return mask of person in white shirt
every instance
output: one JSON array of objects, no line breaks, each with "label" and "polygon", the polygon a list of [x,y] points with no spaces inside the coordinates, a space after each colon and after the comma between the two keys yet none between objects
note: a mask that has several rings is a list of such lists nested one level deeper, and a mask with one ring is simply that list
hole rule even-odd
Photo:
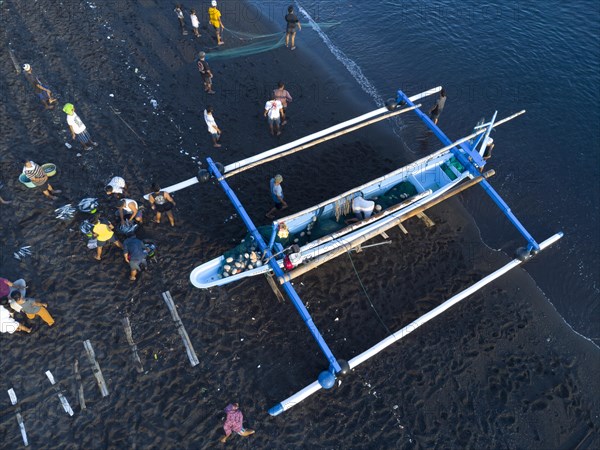
[{"label": "person in white shirt", "polygon": [[142,224],[143,220],[142,211],[140,210],[136,201],[132,199],[126,198],[121,200],[118,206],[118,211],[121,222],[121,224],[125,224],[125,220],[134,220]]},{"label": "person in white shirt", "polygon": [[115,176],[108,183],[105,188],[107,195],[115,194],[118,199],[121,194],[123,194],[126,189],[126,185],[125,180],[121,177]]},{"label": "person in white shirt", "polygon": [[79,117],[75,112],[75,108],[73,104],[67,103],[63,108],[63,112],[67,113],[67,122],[69,126],[73,140],[77,139],[82,145],[85,151],[91,148],[91,146],[97,146],[98,144],[92,140],[90,135],[85,125]]},{"label": "person in white shirt", "polygon": [[281,134],[280,127],[281,122],[281,118],[283,107],[281,101],[276,99],[274,94],[272,94],[271,99],[266,103],[264,112],[264,116],[268,118],[269,127],[270,129],[271,135],[275,135],[279,136]]},{"label": "person in white shirt", "polygon": [[196,12],[193,8],[190,12],[190,18],[194,34],[197,38],[201,36],[199,32],[199,21],[197,17]]},{"label": "person in white shirt", "polygon": [[204,112],[204,118],[208,128],[208,132],[211,134],[213,142],[213,147],[221,147],[219,141],[222,133],[220,129],[217,125],[215,120],[213,116],[213,112],[214,110],[212,106],[208,106]]}]

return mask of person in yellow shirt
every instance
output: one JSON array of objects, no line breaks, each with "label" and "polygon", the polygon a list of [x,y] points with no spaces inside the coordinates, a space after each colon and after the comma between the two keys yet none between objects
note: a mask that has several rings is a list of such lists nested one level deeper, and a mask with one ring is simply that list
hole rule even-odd
[{"label": "person in yellow shirt", "polygon": [[212,0],[211,5],[208,10],[209,18],[209,22],[214,28],[216,33],[217,41],[218,45],[223,45],[224,43],[221,36],[224,30],[224,26],[221,20],[221,12],[217,8],[217,0]]},{"label": "person in yellow shirt", "polygon": [[109,222],[101,219],[99,214],[95,219],[94,224],[92,232],[97,241],[97,253],[95,257],[96,260],[100,261],[104,245],[105,246],[114,243],[118,247],[122,249],[123,247],[119,240],[115,237],[114,232],[114,226]]}]

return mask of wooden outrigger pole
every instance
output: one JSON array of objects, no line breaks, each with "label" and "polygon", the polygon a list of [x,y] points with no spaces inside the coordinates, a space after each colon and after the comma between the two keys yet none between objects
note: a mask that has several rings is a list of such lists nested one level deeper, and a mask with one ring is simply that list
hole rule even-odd
[{"label": "wooden outrigger pole", "polygon": [[[507,273],[509,271],[526,261],[522,259],[516,258],[507,264],[481,280],[447,300],[440,305],[389,336],[367,350],[348,361],[349,369],[354,369],[359,365],[409,334],[472,294],[478,291],[488,284]],[[323,387],[322,382],[318,380],[312,383],[288,398],[268,410],[270,415],[276,416],[296,405],[317,392]],[[540,250],[543,250],[557,241],[564,235],[561,231],[539,244]]]},{"label": "wooden outrigger pole", "polygon": [[[382,107],[362,115],[288,143],[260,153],[228,165],[223,168],[223,177],[228,177],[249,169],[258,165],[305,149],[330,139],[334,138],[363,127],[413,110],[421,105],[413,105],[402,110],[390,112],[388,108]],[[167,187],[161,190],[171,193],[181,190],[194,185],[200,182],[200,176],[195,176],[179,183]],[[426,97],[440,92],[442,88],[439,86],[410,97],[411,102],[415,102]],[[149,194],[146,194],[143,198],[148,199]]]}]

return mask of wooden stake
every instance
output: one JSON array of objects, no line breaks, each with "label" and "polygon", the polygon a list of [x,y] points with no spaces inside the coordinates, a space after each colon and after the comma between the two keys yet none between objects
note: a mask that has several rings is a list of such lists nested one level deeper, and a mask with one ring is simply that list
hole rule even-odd
[{"label": "wooden stake", "polygon": [[428,228],[433,226],[436,224],[423,212],[416,214],[417,217],[423,221]]},{"label": "wooden stake", "polygon": [[285,299],[284,299],[283,295],[279,289],[271,273],[266,273],[265,276],[268,282],[274,293],[279,301],[279,302],[283,303]]},{"label": "wooden stake", "polygon": [[86,408],[85,400],[84,395],[84,391],[81,376],[79,372],[78,359],[75,359],[74,364],[74,374],[76,379],[78,395],[80,407],[81,410],[85,410]]},{"label": "wooden stake", "polygon": [[163,298],[169,309],[171,313],[173,320],[182,339],[189,359],[192,366],[193,367],[199,364],[199,361],[193,347],[192,343],[178,314],[173,300],[169,291],[167,291],[162,293]]},{"label": "wooden stake", "polygon": [[[17,406],[16,411],[16,418],[19,426],[23,441],[25,447],[29,445],[25,427],[23,419],[21,413],[20,407]],[[12,406],[16,406],[17,402],[17,398],[13,388],[8,390],[8,394],[10,398]]]},{"label": "wooden stake", "polygon": [[93,372],[102,395],[103,398],[109,395],[108,389],[106,384],[102,373],[100,367],[95,358],[95,354],[91,342],[87,340],[83,342],[83,344],[85,349]]},{"label": "wooden stake", "polygon": [[144,371],[142,363],[139,356],[137,346],[134,341],[132,336],[132,332],[130,322],[128,317],[122,318],[122,323],[124,328],[127,340],[130,346],[132,352],[132,356],[136,369],[138,373],[142,373]]},{"label": "wooden stake", "polygon": [[60,392],[59,388],[55,385],[56,383],[52,373],[49,370],[45,372],[45,373],[47,377],[53,386],[55,391],[56,392],[58,397],[65,412],[71,416],[75,415],[68,401],[64,395]]}]

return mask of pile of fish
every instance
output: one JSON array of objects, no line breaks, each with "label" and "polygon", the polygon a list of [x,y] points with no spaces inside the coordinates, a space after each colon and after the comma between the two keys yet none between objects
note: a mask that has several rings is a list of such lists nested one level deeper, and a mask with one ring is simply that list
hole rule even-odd
[{"label": "pile of fish", "polygon": [[72,219],[76,211],[76,208],[71,205],[72,204],[68,204],[56,209],[55,208],[56,218],[62,220],[67,220]]},{"label": "pile of fish", "polygon": [[84,198],[79,202],[78,207],[79,211],[86,213],[89,213],[94,214],[96,211],[98,207],[98,199],[96,198]]},{"label": "pile of fish", "polygon": [[231,257],[226,258],[223,267],[222,278],[225,278],[263,265],[261,252],[256,250],[256,248],[252,247],[251,252],[240,254],[237,258]]},{"label": "pile of fish", "polygon": [[13,253],[14,257],[18,260],[20,260],[28,256],[31,256],[31,249],[30,251],[31,246],[23,246],[25,247],[21,247],[18,251]]},{"label": "pile of fish", "polygon": [[119,226],[119,230],[122,234],[127,235],[133,234],[138,227],[138,224],[134,222],[129,220],[125,220],[125,222]]}]

